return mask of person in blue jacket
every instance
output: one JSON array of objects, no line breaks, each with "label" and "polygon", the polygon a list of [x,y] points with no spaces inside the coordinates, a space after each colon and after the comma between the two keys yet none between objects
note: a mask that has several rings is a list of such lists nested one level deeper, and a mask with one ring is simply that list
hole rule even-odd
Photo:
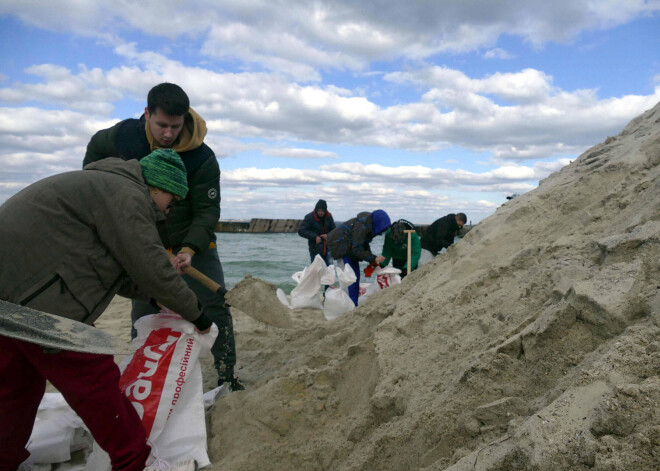
[{"label": "person in blue jacket", "polygon": [[385,232],[391,225],[390,217],[383,209],[370,212],[361,212],[355,217],[341,224],[328,235],[327,240],[332,256],[336,261],[337,266],[341,269],[346,263],[351,266],[356,276],[356,282],[348,287],[349,296],[355,305],[358,306],[360,276],[359,261],[365,261],[372,263],[382,263],[385,259],[382,255],[373,255],[369,245],[373,238]]},{"label": "person in blue jacket", "polygon": [[333,217],[327,208],[326,200],[320,199],[316,204],[314,211],[307,214],[299,227],[298,234],[302,237],[307,239],[310,256],[310,262],[314,261],[316,255],[320,255],[328,266],[333,262],[327,244],[327,236],[336,226]]}]

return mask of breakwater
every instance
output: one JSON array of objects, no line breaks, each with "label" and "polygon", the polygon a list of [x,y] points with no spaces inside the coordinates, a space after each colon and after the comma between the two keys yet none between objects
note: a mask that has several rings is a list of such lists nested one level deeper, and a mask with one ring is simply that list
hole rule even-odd
[{"label": "breakwater", "polygon": [[302,221],[297,219],[272,219],[254,218],[250,220],[228,221],[220,220],[216,226],[216,232],[241,233],[249,232],[250,233],[293,233],[297,232]]},{"label": "breakwater", "polygon": [[[220,220],[216,226],[216,232],[235,233],[296,233],[303,220],[297,219],[275,219],[253,218],[250,220]],[[416,225],[416,230],[420,237],[424,233],[428,226],[427,224]],[[459,238],[465,235],[473,226],[466,224],[459,234]]]}]

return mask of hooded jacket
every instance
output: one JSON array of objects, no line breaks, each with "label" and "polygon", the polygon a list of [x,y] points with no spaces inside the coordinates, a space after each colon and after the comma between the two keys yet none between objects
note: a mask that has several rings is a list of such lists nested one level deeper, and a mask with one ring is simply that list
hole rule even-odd
[{"label": "hooded jacket", "polygon": [[[321,235],[330,233],[336,226],[332,214],[327,211],[327,203],[321,199],[317,203],[313,212],[307,214],[299,227],[298,234],[302,237],[307,239],[309,251],[312,258],[319,253],[323,259],[328,252],[327,241],[322,239],[320,243],[316,243],[316,238]],[[319,208],[325,210],[325,216],[321,219],[316,213]]]},{"label": "hooded jacket", "polygon": [[137,160],[127,161],[111,158],[89,165],[83,170],[55,175],[34,183],[7,200],[0,208],[0,293],[1,299],[89,324],[97,319],[116,294],[143,300],[155,299],[191,322],[202,320],[196,297],[171,265],[156,230],[156,222],[165,217],[152,200]]},{"label": "hooded jacket", "polygon": [[347,256],[353,260],[373,262],[376,257],[371,251],[369,244],[375,236],[379,235],[389,228],[391,224],[389,217],[385,211],[381,210],[377,210],[371,213],[367,212],[360,212],[355,219],[353,218],[343,223],[334,230],[328,236],[328,245],[330,248],[333,259],[339,259]]},{"label": "hooded jacket", "polygon": [[421,245],[422,249],[428,250],[435,256],[444,248],[446,248],[453,244],[455,235],[459,229],[456,219],[456,215],[451,213],[433,222],[427,229],[421,238]]},{"label": "hooded jacket", "polygon": [[[164,246],[176,249],[183,246],[189,247],[196,252],[206,249],[215,239],[214,229],[220,217],[220,171],[218,163],[212,150],[203,142],[207,131],[205,121],[191,108],[184,122],[183,129],[172,148],[179,154],[186,167],[189,191],[187,197],[173,205],[165,222],[159,225],[159,230]],[[88,144],[83,166],[107,157],[119,157],[126,160],[143,158],[156,148],[144,115],[139,119],[127,119],[110,128],[99,131],[94,135]]]}]

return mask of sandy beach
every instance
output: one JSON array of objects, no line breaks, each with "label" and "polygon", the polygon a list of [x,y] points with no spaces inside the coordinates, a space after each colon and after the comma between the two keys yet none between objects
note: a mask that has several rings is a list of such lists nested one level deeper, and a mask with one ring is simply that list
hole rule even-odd
[{"label": "sandy beach", "polygon": [[[425,470],[627,470],[660,469],[660,130],[660,105],[631,122],[618,136],[608,138],[541,183],[539,187],[502,205],[493,215],[479,223],[465,238],[398,285],[376,294],[364,305],[329,323],[318,310],[292,311],[292,327],[283,329],[265,325],[233,309],[238,357],[237,371],[248,390],[223,396],[207,414],[211,470],[327,470],[340,471]],[[96,325],[129,341],[130,303],[117,298]],[[216,385],[210,357],[204,359],[205,391]]]}]

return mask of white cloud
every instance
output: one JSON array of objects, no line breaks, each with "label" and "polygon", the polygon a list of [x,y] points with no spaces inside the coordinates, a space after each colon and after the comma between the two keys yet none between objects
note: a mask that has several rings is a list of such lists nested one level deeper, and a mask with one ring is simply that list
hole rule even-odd
[{"label": "white cloud", "polygon": [[319,80],[318,69],[339,69],[362,70],[370,61],[403,58],[422,59],[442,52],[457,53],[492,47],[501,34],[519,36],[537,48],[550,41],[569,42],[584,31],[611,28],[660,9],[657,1],[631,0],[610,0],[606,2],[583,0],[507,0],[495,2],[440,0],[435,1],[415,0],[404,2],[389,0],[355,2],[344,0],[311,2],[269,1],[215,2],[211,0],[201,0],[193,3],[170,0],[125,2],[119,7],[110,0],[87,2],[64,0],[50,3],[39,0],[0,3],[0,14],[13,15],[29,24],[48,29],[105,38],[127,31],[140,31],[149,35],[173,39],[183,36],[204,39],[203,53],[215,58],[240,60],[259,69],[275,70],[307,80]]},{"label": "white cloud", "polygon": [[504,188],[508,185],[517,185],[524,184],[527,189],[534,188],[529,183],[544,177],[562,166],[557,163],[543,163],[533,167],[511,165],[503,166],[483,173],[418,166],[402,166],[392,167],[376,164],[367,165],[357,162],[345,162],[323,165],[318,169],[270,168],[266,169],[252,168],[242,168],[223,172],[223,184],[253,188],[262,187],[313,185],[328,183],[348,185],[352,190],[377,187],[379,192],[393,191],[393,186],[410,187],[424,191],[435,190],[449,191],[460,187],[462,191],[488,191],[488,188]]},{"label": "white cloud", "polygon": [[264,154],[277,157],[284,157],[298,159],[334,159],[338,158],[337,154],[333,152],[323,151],[312,149],[288,148],[269,148],[261,150]]},{"label": "white cloud", "polygon": [[514,55],[501,48],[494,48],[485,52],[482,56],[486,59],[502,59],[504,60],[509,59],[513,59]]}]

